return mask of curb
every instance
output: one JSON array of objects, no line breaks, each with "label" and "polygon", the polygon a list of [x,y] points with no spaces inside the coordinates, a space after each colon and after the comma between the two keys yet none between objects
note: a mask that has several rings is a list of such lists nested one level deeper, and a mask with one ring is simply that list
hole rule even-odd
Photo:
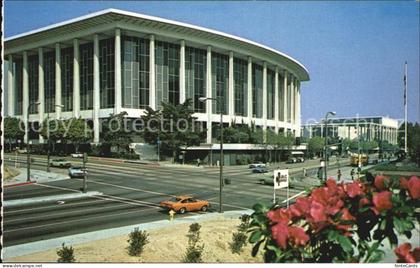
[{"label": "curb", "polygon": [[31,184],[35,184],[37,182],[35,181],[28,181],[30,182],[26,182],[11,184],[7,184],[6,186],[6,184],[2,187],[7,188],[12,187],[23,186]]},{"label": "curb", "polygon": [[3,207],[10,207],[23,205],[28,204],[40,203],[45,202],[57,201],[74,199],[78,198],[87,197],[98,195],[102,195],[103,193],[95,191],[90,191],[92,192],[82,193],[74,193],[70,194],[56,195],[45,197],[40,197],[21,199],[5,201],[3,203]]},{"label": "curb", "polygon": [[122,235],[128,235],[134,228],[138,228],[141,230],[151,230],[173,226],[180,224],[199,222],[220,218],[229,219],[235,219],[244,214],[251,214],[253,210],[237,210],[235,211],[226,211],[221,216],[218,212],[200,215],[200,214],[176,219],[172,222],[168,220],[162,220],[151,222],[120,227],[90,232],[67,236],[55,238],[7,247],[3,248],[3,259],[26,255],[53,249],[60,248],[63,242],[72,246],[97,240],[100,240]]},{"label": "curb", "polygon": [[158,163],[152,163],[139,161],[131,160],[123,160],[123,163],[127,163],[138,164],[150,166],[156,167],[160,167],[161,165]]}]

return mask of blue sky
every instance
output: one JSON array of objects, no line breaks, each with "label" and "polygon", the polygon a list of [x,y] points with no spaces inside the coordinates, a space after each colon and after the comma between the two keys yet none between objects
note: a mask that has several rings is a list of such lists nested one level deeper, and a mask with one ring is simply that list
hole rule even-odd
[{"label": "blue sky", "polygon": [[280,1],[262,2],[258,1],[212,2],[158,2],[134,1],[124,2],[102,1],[6,1],[4,9],[4,30],[7,37],[107,8],[116,8],[185,22],[225,32],[256,41],[288,54],[305,65],[310,73],[311,81],[302,83],[302,122],[323,117],[326,111],[336,111],[338,116],[354,116],[383,115],[398,119],[403,118],[403,82],[404,62],[408,61],[409,111],[409,121],[420,122],[419,95],[419,7],[420,3],[413,1],[379,2],[375,1],[327,2],[294,2]]}]

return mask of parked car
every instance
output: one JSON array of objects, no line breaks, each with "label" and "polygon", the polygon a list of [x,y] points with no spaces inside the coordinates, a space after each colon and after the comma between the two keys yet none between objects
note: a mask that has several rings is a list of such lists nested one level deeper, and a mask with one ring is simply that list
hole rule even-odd
[{"label": "parked car", "polygon": [[70,178],[83,178],[86,174],[87,176],[87,170],[83,169],[83,167],[79,166],[71,166],[68,170]]},{"label": "parked car", "polygon": [[83,153],[75,153],[71,154],[71,157],[74,158],[83,158]]},{"label": "parked car", "polygon": [[304,157],[298,157],[296,158],[297,162],[297,163],[301,163],[305,162],[305,161]]},{"label": "parked car", "polygon": [[258,163],[253,163],[249,165],[250,170],[252,168],[263,167],[267,166],[265,164],[261,162],[256,162]]},{"label": "parked car", "polygon": [[288,159],[286,163],[288,164],[297,163],[297,158],[292,157]]},{"label": "parked car", "polygon": [[50,161],[50,166],[55,167],[63,168],[67,168],[71,167],[71,162],[64,159],[53,159],[51,160]]},{"label": "parked car", "polygon": [[253,173],[265,173],[269,172],[267,168],[265,167],[257,167],[253,169],[252,172]]},{"label": "parked car", "polygon": [[211,206],[209,202],[205,200],[199,200],[194,198],[190,196],[176,196],[166,201],[162,201],[159,205],[163,208],[169,210],[173,210],[181,214],[183,214],[188,211],[200,211],[206,212],[210,206]]}]

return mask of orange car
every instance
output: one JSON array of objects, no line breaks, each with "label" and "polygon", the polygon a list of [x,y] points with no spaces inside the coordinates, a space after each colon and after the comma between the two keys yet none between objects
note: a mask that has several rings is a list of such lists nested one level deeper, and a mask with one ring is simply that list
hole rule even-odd
[{"label": "orange car", "polygon": [[206,212],[210,206],[210,204],[208,201],[195,199],[190,196],[176,196],[167,201],[160,202],[160,207],[170,210],[172,209],[173,210],[181,214],[183,214],[187,211],[197,211],[202,210],[200,211]]}]

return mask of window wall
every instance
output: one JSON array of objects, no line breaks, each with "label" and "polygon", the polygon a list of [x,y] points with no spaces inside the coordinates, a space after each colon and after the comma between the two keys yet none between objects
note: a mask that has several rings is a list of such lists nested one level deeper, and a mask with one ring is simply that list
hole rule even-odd
[{"label": "window wall", "polygon": [[238,58],[234,58],[234,105],[235,115],[244,116],[248,115],[247,114],[247,81],[248,77],[247,72],[247,61]]},{"label": "window wall", "polygon": [[155,80],[156,94],[156,105],[157,109],[162,108],[161,102],[168,102],[174,104],[174,105],[179,104],[179,70],[180,66],[179,57],[180,49],[179,45],[174,44],[165,42],[157,41],[155,48],[155,69],[156,76]]},{"label": "window wall", "polygon": [[[38,55],[33,55],[28,57],[28,82],[29,100],[29,104],[38,102],[38,96],[39,92],[38,87],[38,70],[39,64]],[[38,112],[38,108],[35,104],[30,106],[29,114],[35,114]],[[23,108],[27,109],[27,106]]]},{"label": "window wall", "polygon": [[55,53],[54,51],[51,51],[44,53],[44,88],[45,104],[44,108],[46,113],[50,113],[55,111]]},{"label": "window wall", "polygon": [[80,110],[89,110],[93,109],[93,43],[87,43],[79,46],[80,60],[79,58],[80,78]]},{"label": "window wall", "polygon": [[206,61],[207,57],[206,54],[206,50],[190,47],[186,47],[185,52],[185,79],[186,95],[186,99],[192,99],[192,104],[195,112],[200,113],[205,113],[205,103],[199,101],[200,97],[206,97],[206,74],[207,70]]},{"label": "window wall", "polygon": [[279,112],[279,119],[283,121],[286,121],[284,117],[284,76],[280,73],[279,72],[278,79],[278,87],[279,91],[278,95],[279,109],[278,114]]},{"label": "window wall", "polygon": [[229,101],[228,96],[228,90],[229,68],[229,56],[212,52],[212,94],[213,98],[217,98],[223,100],[220,102],[212,102],[213,106],[213,113],[221,114],[219,113],[227,114]]},{"label": "window wall", "polygon": [[109,38],[111,39],[100,40],[99,45],[99,51],[100,81],[100,108],[113,108],[115,103],[115,79],[114,75],[115,69],[115,60],[114,56],[115,52],[115,43],[114,38]]},{"label": "window wall", "polygon": [[122,106],[125,108],[145,109],[149,104],[149,41],[138,37],[123,36],[122,41],[122,84]]},{"label": "window wall", "polygon": [[274,71],[267,69],[267,119],[274,119],[275,111],[275,87],[274,83],[275,75]]},{"label": "window wall", "polygon": [[68,47],[70,48],[65,48],[61,50],[61,84],[62,88],[61,97],[62,98],[61,103],[63,106],[62,111],[72,111],[73,107],[73,66],[74,52],[73,47]]},{"label": "window wall", "polygon": [[15,95],[14,96],[15,105],[14,106],[14,114],[17,115],[22,115],[23,99],[23,61],[21,58],[19,59],[14,60],[14,72],[13,70],[14,76],[14,89],[13,91]]},{"label": "window wall", "polygon": [[252,76],[253,74],[252,81],[253,82],[252,93],[253,113],[253,117],[260,118],[262,118],[263,110],[263,70],[262,66],[253,63],[252,68]]}]

